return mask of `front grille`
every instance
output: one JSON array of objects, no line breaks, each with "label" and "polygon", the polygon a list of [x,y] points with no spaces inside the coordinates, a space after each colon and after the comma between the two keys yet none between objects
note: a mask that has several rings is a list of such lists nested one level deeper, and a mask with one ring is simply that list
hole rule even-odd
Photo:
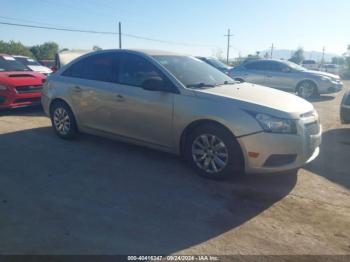
[{"label": "front grille", "polygon": [[43,87],[44,86],[41,85],[37,86],[20,86],[16,87],[16,91],[20,94],[27,93],[36,93],[41,91]]},{"label": "front grille", "polygon": [[41,98],[39,97],[34,97],[32,98],[19,98],[14,101],[16,103],[24,103],[28,102],[33,103],[39,103],[41,102]]},{"label": "front grille", "polygon": [[285,165],[293,163],[296,160],[297,156],[296,154],[274,154],[270,156],[269,157],[265,162],[264,165],[266,167],[276,167]]},{"label": "front grille", "polygon": [[307,136],[308,135],[315,135],[319,134],[320,130],[320,124],[317,122],[313,122],[311,123],[305,124],[305,128]]}]

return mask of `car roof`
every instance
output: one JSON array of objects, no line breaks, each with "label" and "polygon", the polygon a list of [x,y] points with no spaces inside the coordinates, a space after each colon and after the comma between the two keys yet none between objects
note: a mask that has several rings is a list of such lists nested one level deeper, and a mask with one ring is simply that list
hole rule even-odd
[{"label": "car roof", "polygon": [[[173,52],[164,50],[146,49],[129,49],[129,51],[133,51],[140,52],[146,54],[150,56],[188,56],[188,54],[180,53]],[[128,51],[128,49],[125,49],[125,51]]]},{"label": "car roof", "polygon": [[260,62],[272,62],[270,61],[279,62],[286,62],[286,60],[276,59],[253,59],[255,60],[250,60],[245,63]]}]

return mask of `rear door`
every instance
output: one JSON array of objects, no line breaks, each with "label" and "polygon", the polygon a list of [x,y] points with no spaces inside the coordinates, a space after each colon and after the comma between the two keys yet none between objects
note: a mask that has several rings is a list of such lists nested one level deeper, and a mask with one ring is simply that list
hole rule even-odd
[{"label": "rear door", "polygon": [[254,83],[255,84],[264,85],[265,83],[265,70],[264,61],[254,61],[246,64],[244,67],[247,70],[243,70],[241,73],[243,78],[246,82]]},{"label": "rear door", "polygon": [[101,131],[114,132],[111,123],[120,121],[116,117],[121,116],[113,114],[119,105],[118,101],[119,97],[120,85],[118,85],[120,54],[115,52],[107,52],[89,56],[80,60],[67,69],[62,75],[66,78],[67,87],[69,91],[69,96],[72,101],[73,108],[80,126]]}]

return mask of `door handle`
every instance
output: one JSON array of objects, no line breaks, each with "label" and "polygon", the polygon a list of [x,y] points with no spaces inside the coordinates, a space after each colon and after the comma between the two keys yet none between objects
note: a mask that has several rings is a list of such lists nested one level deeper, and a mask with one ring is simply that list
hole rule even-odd
[{"label": "door handle", "polygon": [[116,95],[115,96],[117,101],[120,102],[121,102],[125,100],[124,96],[120,95],[122,94],[118,94]]},{"label": "door handle", "polygon": [[83,89],[79,86],[74,86],[75,93],[76,92],[81,92],[82,90]]}]

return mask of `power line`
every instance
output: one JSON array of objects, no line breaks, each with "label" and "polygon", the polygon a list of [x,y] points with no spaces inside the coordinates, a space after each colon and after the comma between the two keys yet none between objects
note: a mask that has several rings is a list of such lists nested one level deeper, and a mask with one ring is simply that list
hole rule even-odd
[{"label": "power line", "polygon": [[[0,20],[0,24],[4,25],[22,27],[40,29],[50,30],[63,31],[73,32],[84,33],[98,34],[109,35],[116,35],[120,33],[118,32],[119,33],[108,31],[103,31],[87,30],[71,28],[64,28],[56,26],[46,26],[32,25],[15,23],[5,22],[1,22]],[[131,34],[121,33],[121,35],[132,38],[144,40],[169,44],[175,45],[192,46],[209,46],[214,47],[214,45],[196,44],[185,43],[175,42],[152,38],[135,35]]]}]

